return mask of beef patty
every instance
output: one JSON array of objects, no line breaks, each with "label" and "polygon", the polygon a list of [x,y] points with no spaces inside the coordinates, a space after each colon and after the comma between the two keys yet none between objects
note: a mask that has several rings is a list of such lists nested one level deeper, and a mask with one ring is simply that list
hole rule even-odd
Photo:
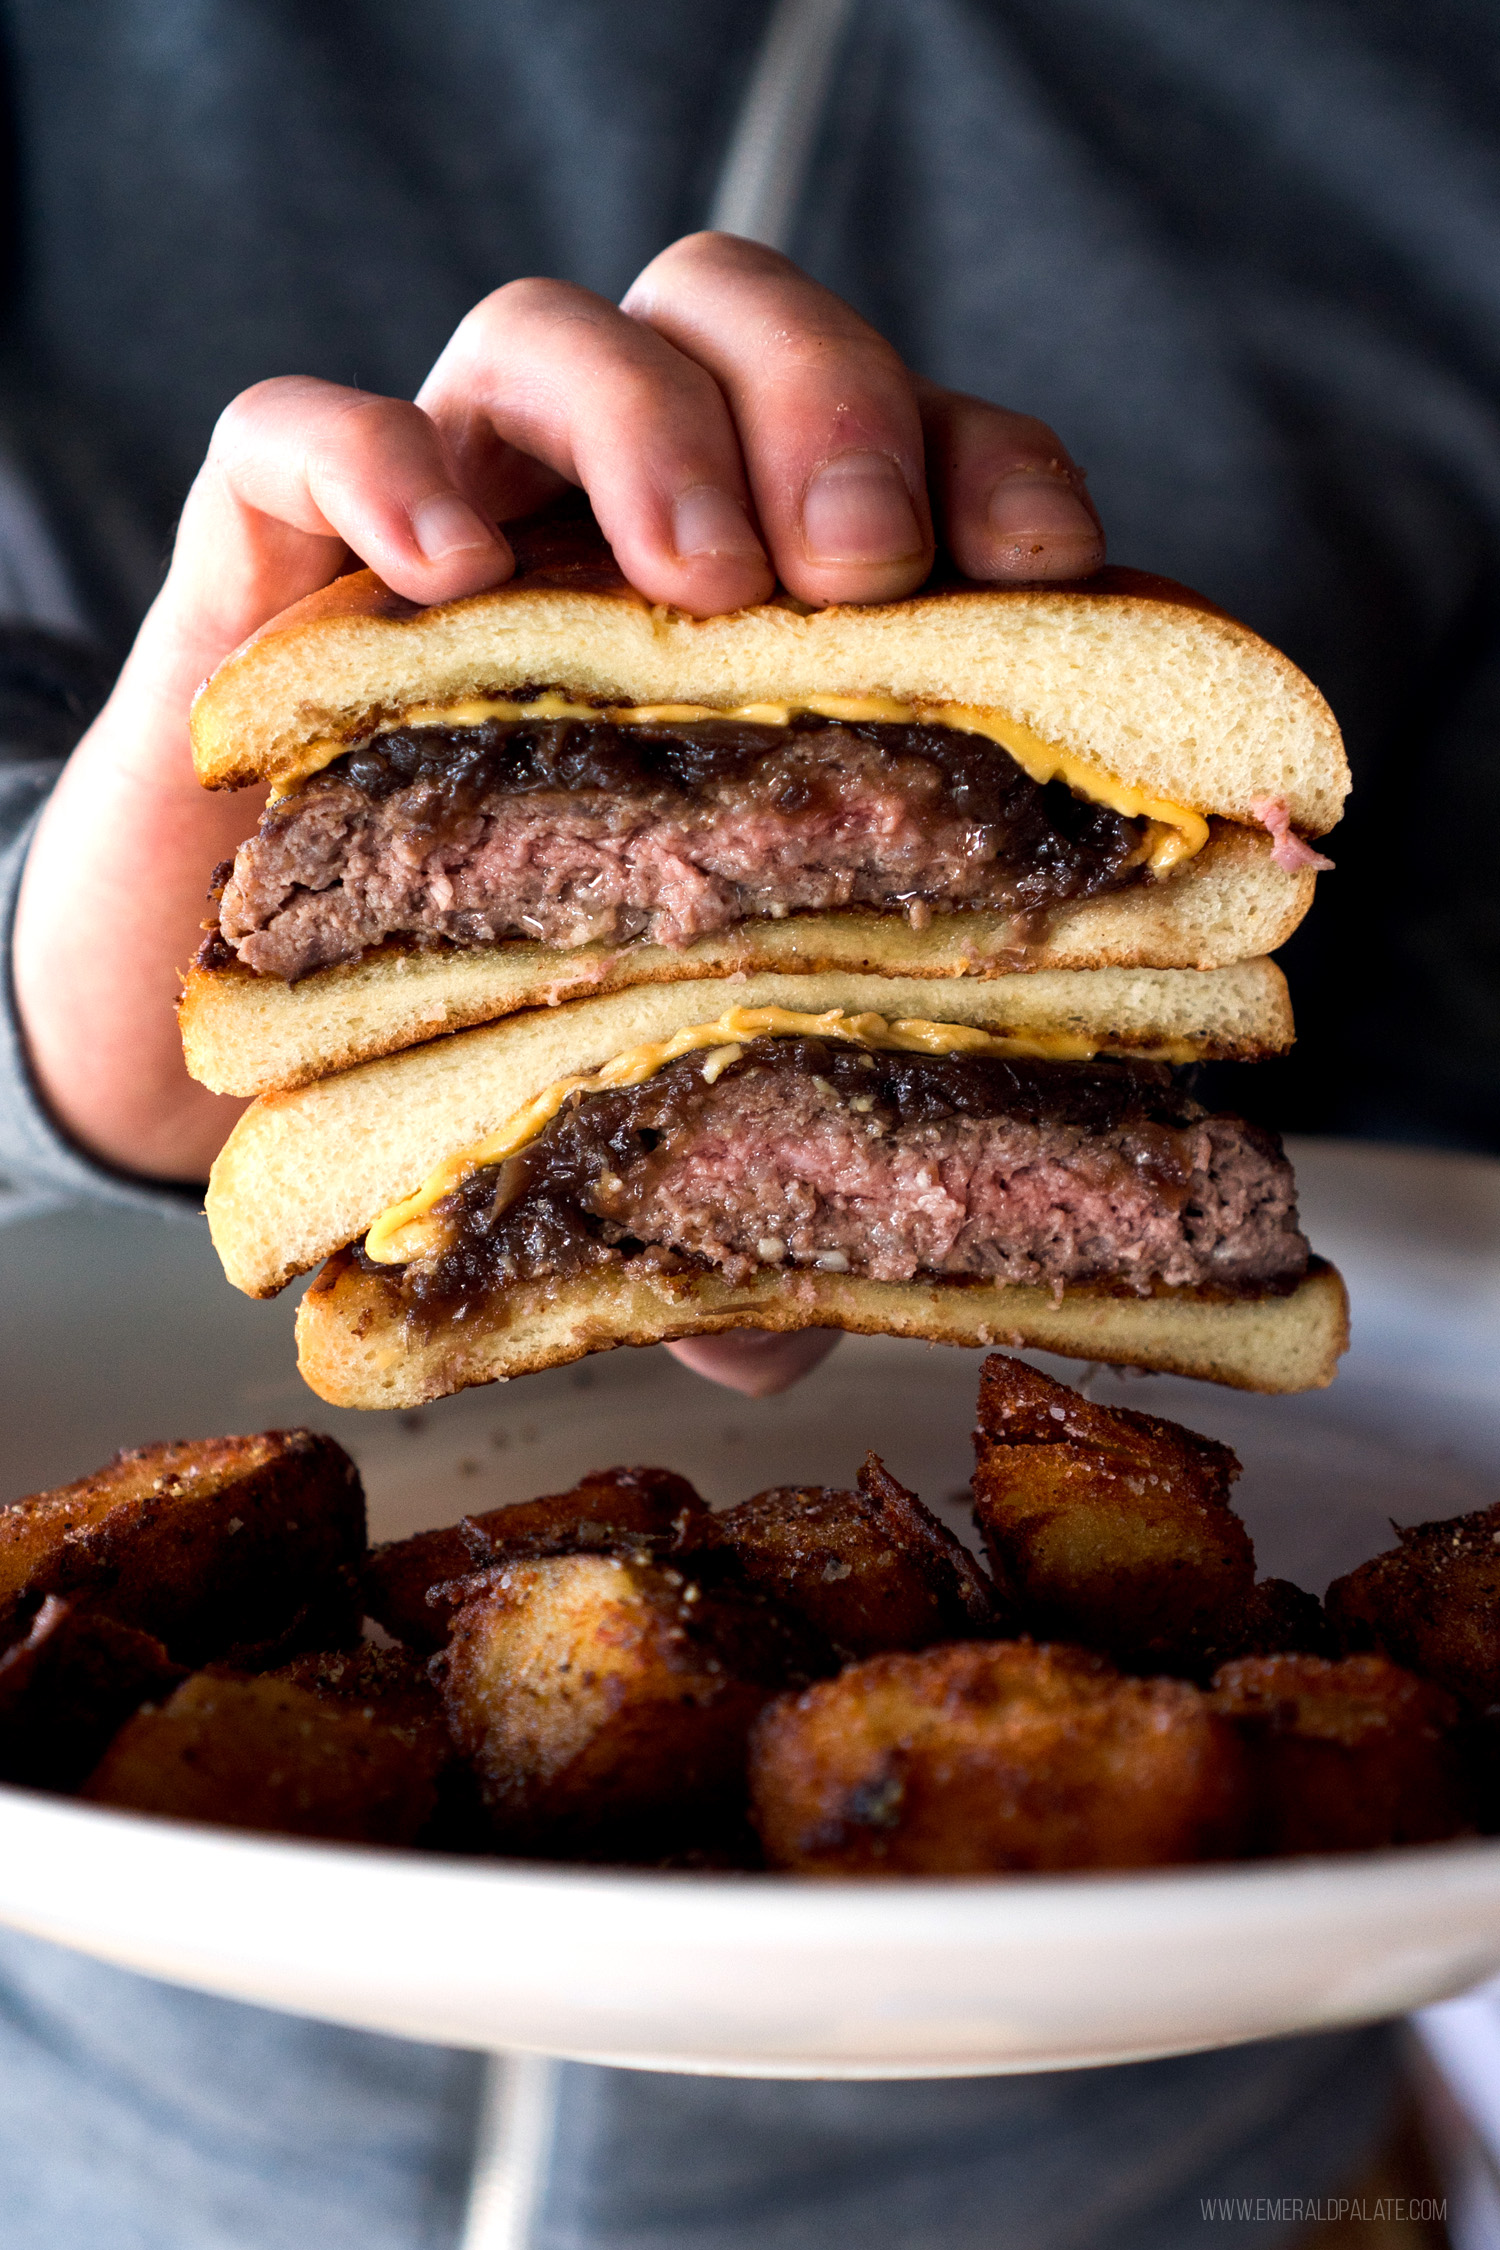
[{"label": "beef patty", "polygon": [[1307,1271],[1308,1245],[1298,1229],[1293,1173],[1275,1137],[1239,1119],[1205,1113],[1164,1066],[1100,1059],[1086,1064],[876,1053],[810,1037],[762,1037],[725,1057],[684,1056],[638,1087],[587,1094],[566,1106],[520,1156],[476,1172],[437,1207],[451,1225],[446,1249],[402,1269],[371,1268],[397,1283],[418,1322],[469,1316],[498,1288],[630,1265],[661,1273],[715,1270],[737,1283],[770,1266],[904,1281],[920,1275],[1054,1286],[1102,1281],[1146,1294],[1163,1285],[1246,1293],[1292,1286]]},{"label": "beef patty", "polygon": [[787,727],[720,721],[670,727],[512,721],[391,731],[344,755],[265,813],[257,834],[240,847],[220,900],[219,926],[203,958],[293,980],[391,939],[476,946],[519,936],[561,947],[641,937],[673,947],[750,918],[860,906],[907,911],[919,923],[934,909],[989,908],[1017,916],[1020,945],[1048,907],[1139,880],[1149,825],[1030,778],[1002,747],[970,732],[913,724],[844,724],[808,718]]}]

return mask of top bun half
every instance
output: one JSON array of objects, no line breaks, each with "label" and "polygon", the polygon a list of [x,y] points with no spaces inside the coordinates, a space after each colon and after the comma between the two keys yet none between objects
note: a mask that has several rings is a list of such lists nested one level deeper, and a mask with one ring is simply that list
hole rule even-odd
[{"label": "top bun half", "polygon": [[1296,830],[1317,837],[1337,823],[1350,780],[1338,728],[1323,697],[1290,660],[1253,632],[1174,582],[1114,566],[1071,586],[985,586],[948,577],[897,603],[809,611],[786,595],[728,615],[698,618],[652,604],[627,584],[591,522],[541,519],[509,529],[518,573],[495,590],[425,609],[395,594],[368,569],[343,577],[272,619],[224,661],[200,690],[191,716],[195,767],[207,787],[292,783],[317,763],[315,745],[355,743],[414,709],[555,686],[597,705],[693,704],[722,709],[815,697],[880,697],[915,706],[964,705],[999,712],[1117,781],[1203,813],[1254,824],[1256,800],[1284,798]]}]

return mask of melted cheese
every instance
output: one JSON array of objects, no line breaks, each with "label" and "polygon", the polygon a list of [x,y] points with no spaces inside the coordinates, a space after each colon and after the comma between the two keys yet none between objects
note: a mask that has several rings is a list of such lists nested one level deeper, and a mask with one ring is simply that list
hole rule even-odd
[{"label": "melted cheese", "polygon": [[[402,728],[479,725],[487,720],[601,720],[617,725],[671,725],[726,720],[765,725],[788,725],[803,713],[851,723],[933,724],[982,735],[1000,745],[1040,785],[1056,779],[1080,797],[1150,823],[1144,857],[1150,873],[1159,880],[1200,850],[1208,839],[1208,826],[1202,815],[1123,781],[1039,736],[1023,723],[999,711],[958,704],[907,703],[884,697],[807,697],[795,703],[769,702],[726,708],[687,703],[634,706],[596,706],[553,691],[524,703],[495,697],[477,697],[448,704],[415,706],[401,717]],[[274,802],[351,748],[348,742],[325,739],[307,745],[296,767],[274,786]]]},{"label": "melted cheese", "polygon": [[[743,1052],[744,1042],[767,1036],[805,1036],[840,1039],[865,1048],[938,1055],[967,1054],[1085,1062],[1098,1054],[1107,1042],[1090,1034],[1057,1030],[990,1032],[978,1027],[917,1019],[888,1019],[872,1012],[849,1016],[840,1008],[815,1015],[773,1007],[731,1009],[717,1021],[684,1027],[664,1040],[644,1043],[620,1054],[595,1072],[562,1078],[543,1089],[490,1134],[450,1156],[412,1194],[384,1210],[368,1229],[365,1254],[376,1263],[400,1264],[441,1251],[450,1231],[434,1207],[477,1170],[503,1163],[535,1140],[571,1097],[644,1083],[669,1063],[689,1053],[709,1048],[702,1075],[711,1083]],[[1183,1062],[1195,1058],[1192,1042],[1166,1040],[1148,1049],[1153,1059]]]}]

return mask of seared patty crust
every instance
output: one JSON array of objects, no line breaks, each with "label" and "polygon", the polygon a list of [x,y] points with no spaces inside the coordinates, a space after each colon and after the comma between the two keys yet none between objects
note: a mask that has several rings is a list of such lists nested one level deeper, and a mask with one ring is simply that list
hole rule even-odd
[{"label": "seared patty crust", "polygon": [[1291,1168],[1274,1136],[1237,1118],[1208,1115],[1164,1066],[1103,1059],[1073,1063],[875,1053],[814,1037],[761,1037],[735,1050],[682,1057],[639,1086],[577,1096],[518,1157],[477,1171],[437,1207],[450,1226],[447,1247],[426,1260],[375,1269],[397,1284],[419,1323],[469,1317],[506,1286],[631,1264],[660,1273],[717,1270],[734,1283],[768,1267],[846,1273],[886,1282],[933,1276],[1049,1286],[1100,1283],[1148,1294],[1161,1287],[1202,1287],[1237,1294],[1292,1288],[1308,1269]]},{"label": "seared patty crust", "polygon": [[1020,945],[1049,908],[1141,879],[1150,825],[1076,796],[1061,783],[1036,784],[998,743],[938,725],[830,722],[809,717],[787,727],[722,721],[656,727],[569,720],[392,730],[340,758],[266,811],[257,834],[241,846],[227,875],[204,965],[235,959],[256,972],[293,980],[392,940],[476,946],[519,937],[563,947],[639,938],[674,947],[751,918],[864,906],[907,913],[920,925],[932,912],[971,908],[1015,914]]}]

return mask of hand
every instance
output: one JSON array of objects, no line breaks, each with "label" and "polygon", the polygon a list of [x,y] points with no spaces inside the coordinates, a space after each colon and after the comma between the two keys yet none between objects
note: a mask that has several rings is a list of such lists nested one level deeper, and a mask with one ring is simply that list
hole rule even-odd
[{"label": "hand", "polygon": [[[644,270],[619,309],[573,285],[530,279],[502,287],[465,317],[413,405],[295,376],[258,384],[226,409],[184,508],[169,572],[106,707],[74,753],[39,825],[19,899],[14,957],[17,1003],[38,1083],[63,1126],[90,1152],[121,1169],[168,1179],[200,1179],[242,1106],[199,1088],[184,1071],[171,1007],[205,915],[209,872],[254,828],[259,802],[200,789],[192,770],[186,721],[197,683],[258,624],[362,560],[409,600],[446,601],[503,582],[514,562],[497,524],[538,507],[565,482],[583,486],[627,576],[652,599],[703,616],[764,598],[776,579],[811,604],[894,599],[920,585],[932,563],[934,510],[959,567],[977,578],[1069,578],[1098,567],[1104,543],[1079,472],[1045,425],[912,378],[891,348],[848,308],[775,253],[731,237],[701,234],[675,244]],[[813,1348],[807,1339],[760,1339],[762,1374]],[[721,1339],[743,1363],[752,1339]]]}]

